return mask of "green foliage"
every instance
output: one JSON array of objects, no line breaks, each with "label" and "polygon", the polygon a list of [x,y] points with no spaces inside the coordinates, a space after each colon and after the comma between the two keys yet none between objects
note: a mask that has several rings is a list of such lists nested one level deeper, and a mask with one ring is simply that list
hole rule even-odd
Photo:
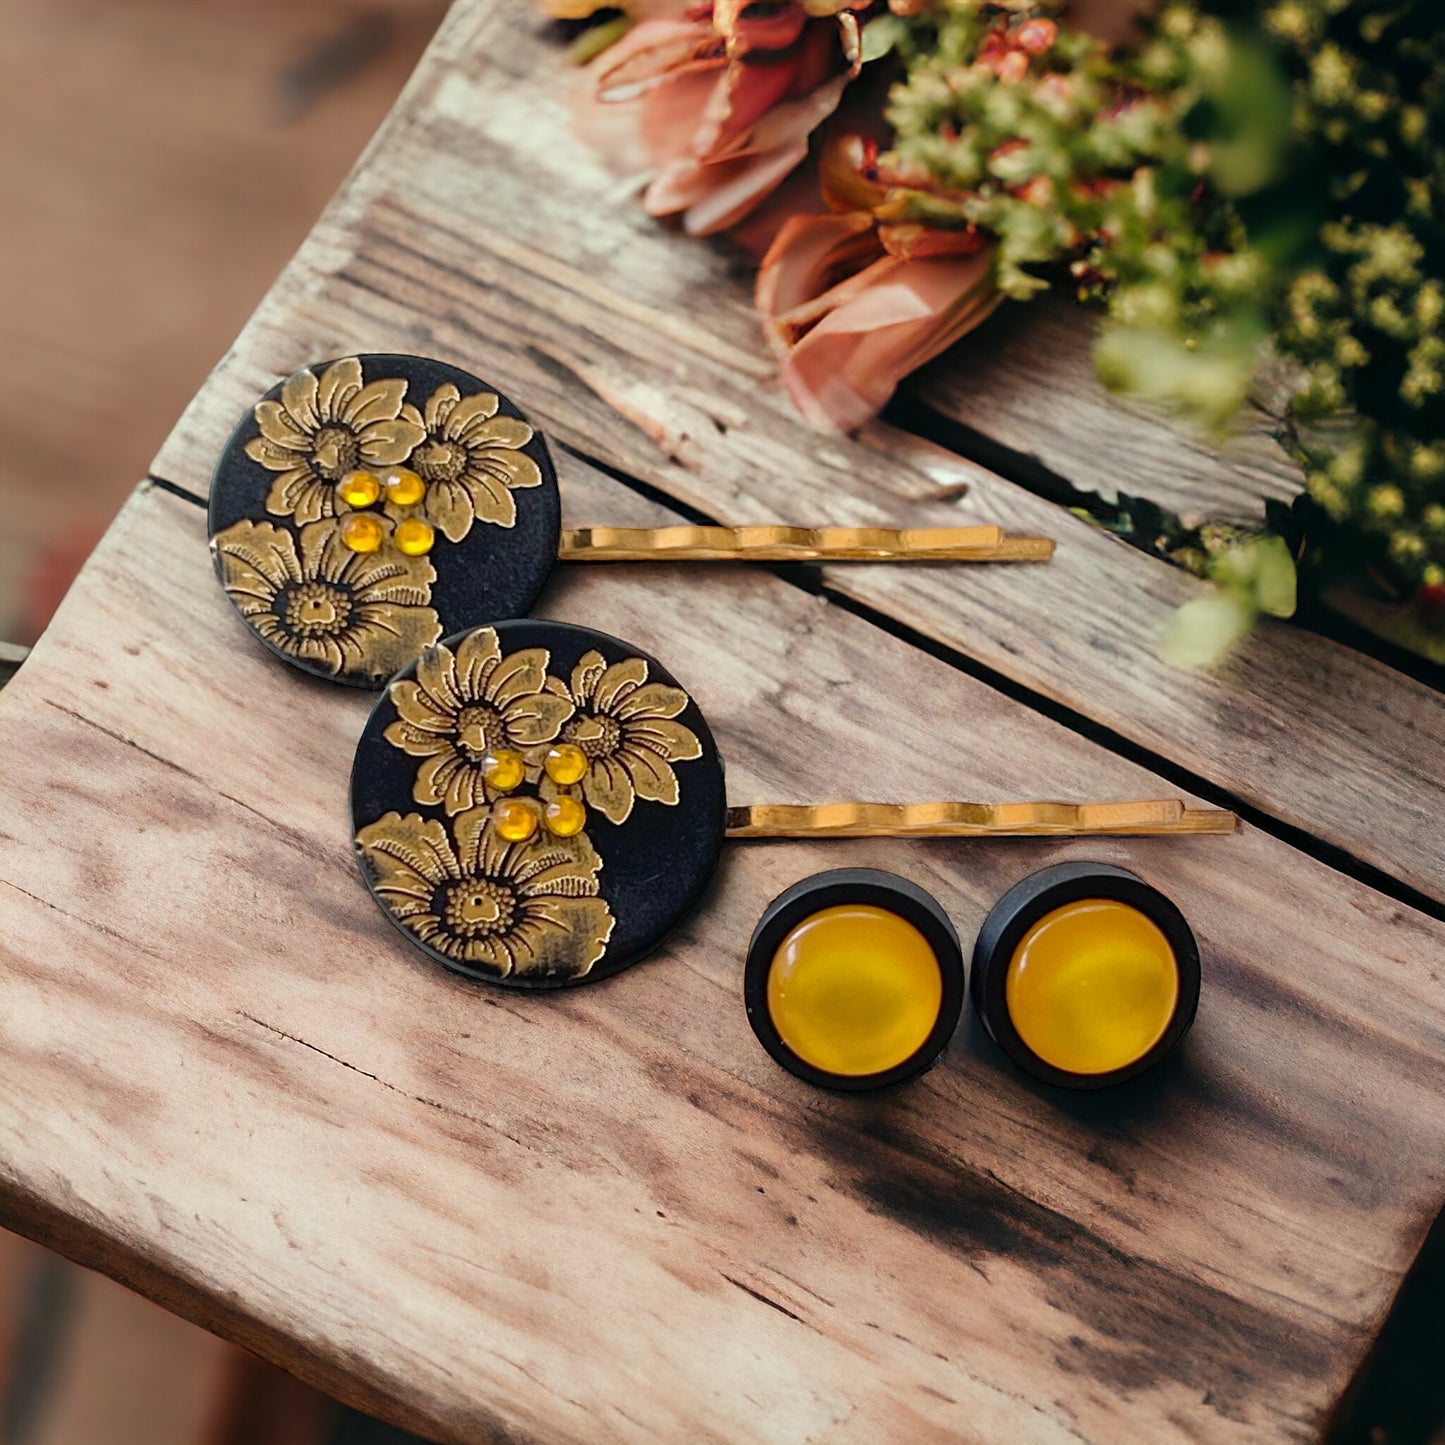
[{"label": "green foliage", "polygon": [[1108,313],[1095,358],[1109,386],[1165,404],[1217,430],[1238,412],[1268,344],[1303,377],[1294,408],[1294,445],[1306,472],[1308,500],[1288,516],[1288,545],[1209,567],[1224,587],[1211,609],[1195,609],[1177,651],[1197,654],[1284,595],[1236,572],[1266,566],[1298,556],[1309,580],[1350,575],[1407,599],[1445,585],[1445,37],[1438,0],[1168,0],[1147,17],[1137,43],[1113,48],[1068,25],[1068,7],[1057,0],[895,0],[878,51],[892,50],[904,68],[888,109],[896,140],[883,166],[907,192],[908,217],[937,226],[978,226],[998,239],[997,284],[1022,299],[1067,276],[1081,298],[1103,300]]}]

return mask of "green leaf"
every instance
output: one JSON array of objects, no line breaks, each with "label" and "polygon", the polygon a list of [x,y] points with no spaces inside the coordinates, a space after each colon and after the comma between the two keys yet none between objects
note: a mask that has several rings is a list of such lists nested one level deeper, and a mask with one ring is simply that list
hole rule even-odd
[{"label": "green leaf", "polygon": [[874,18],[865,25],[861,34],[861,61],[866,64],[882,58],[894,48],[907,32],[906,21],[887,12]]},{"label": "green leaf", "polygon": [[1224,661],[1238,642],[1251,628],[1257,615],[1253,607],[1232,591],[1221,590],[1192,600],[1174,614],[1161,641],[1161,653],[1166,660],[1178,666],[1190,668],[1213,668]]}]

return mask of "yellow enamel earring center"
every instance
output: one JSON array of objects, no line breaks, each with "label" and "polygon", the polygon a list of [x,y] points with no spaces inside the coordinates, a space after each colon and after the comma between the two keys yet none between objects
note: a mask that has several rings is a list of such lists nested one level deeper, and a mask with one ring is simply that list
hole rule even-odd
[{"label": "yellow enamel earring center", "polygon": [[942,974],[933,949],[915,926],[884,908],[863,904],[846,904],[820,910],[789,931],[773,958],[767,985],[767,1007],[782,1041],[804,1062],[825,1073],[852,1077],[883,1073],[913,1056],[925,1044],[938,1018],[942,999]]},{"label": "yellow enamel earring center", "polygon": [[1162,1038],[1174,1015],[1179,997],[1179,972],[1171,946],[1159,926],[1137,909],[1116,900],[1089,899],[1062,905],[1038,920],[1022,938],[1009,964],[1004,991],[1010,1018],[1022,1041],[1047,1064],[1077,1075],[1105,1074],[1129,1066],[1145,1056]]}]

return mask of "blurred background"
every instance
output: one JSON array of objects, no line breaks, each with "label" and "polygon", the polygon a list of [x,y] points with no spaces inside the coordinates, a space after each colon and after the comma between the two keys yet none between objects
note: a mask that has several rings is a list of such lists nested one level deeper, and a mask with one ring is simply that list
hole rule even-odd
[{"label": "blurred background", "polygon": [[[297,246],[391,106],[445,11],[445,0],[0,0],[0,486],[0,642],[31,643],[182,410]],[[377,1445],[405,1438],[341,1412],[322,1396],[104,1279],[0,1231],[0,1445]]]}]

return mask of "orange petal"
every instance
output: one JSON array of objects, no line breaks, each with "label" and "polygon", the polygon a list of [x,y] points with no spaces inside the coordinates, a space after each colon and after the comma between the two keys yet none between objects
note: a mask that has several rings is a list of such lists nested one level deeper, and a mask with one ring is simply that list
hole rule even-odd
[{"label": "orange petal", "polygon": [[818,297],[832,287],[838,274],[854,274],[879,254],[871,217],[861,213],[797,216],[784,223],[760,265],[755,291],[755,307],[766,318],[775,319]]},{"label": "orange petal", "polygon": [[985,319],[1001,299],[989,281],[993,255],[989,252],[967,257],[876,262],[877,283],[858,290],[803,336],[788,356],[783,369],[784,382],[796,405],[813,424],[850,430],[866,422],[882,408],[901,379]]},{"label": "orange petal", "polygon": [[726,63],[722,47],[706,21],[656,19],[642,22],[606,51],[591,72],[597,99],[607,102],[632,100],[647,87],[674,78],[690,68],[718,68]]},{"label": "orange petal", "polygon": [[879,240],[889,254],[905,259],[917,259],[930,256],[957,255],[970,255],[982,250],[988,243],[985,237],[976,230],[946,230],[913,223],[893,223],[879,226]]},{"label": "orange petal", "polygon": [[763,0],[715,0],[713,7],[713,24],[718,34],[726,40],[731,54],[738,55],[757,50],[772,51],[783,49],[796,41],[807,23],[807,13],[800,4],[779,5]]}]

